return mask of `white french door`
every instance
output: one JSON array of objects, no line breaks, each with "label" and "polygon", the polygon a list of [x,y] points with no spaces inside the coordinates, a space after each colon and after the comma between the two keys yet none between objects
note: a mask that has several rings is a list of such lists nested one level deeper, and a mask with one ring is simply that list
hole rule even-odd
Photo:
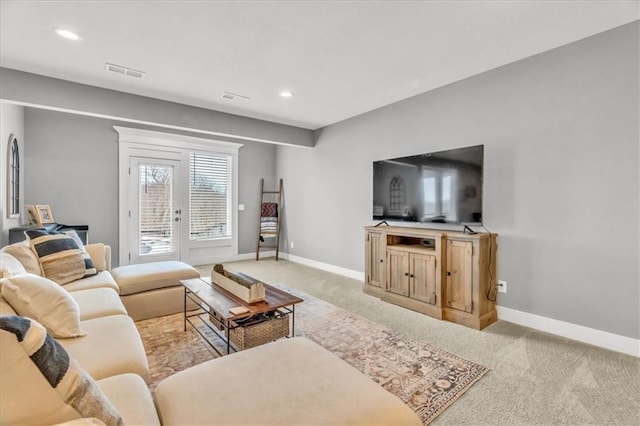
[{"label": "white french door", "polygon": [[130,157],[130,186],[129,191],[130,197],[130,233],[129,250],[131,263],[142,263],[169,260],[181,260],[181,238],[182,204],[180,186],[181,166],[180,158],[162,158]]},{"label": "white french door", "polygon": [[168,260],[179,260],[194,265],[214,263],[237,259],[238,252],[238,154],[241,144],[152,131],[114,126],[119,135],[119,241],[118,264],[123,265]]}]

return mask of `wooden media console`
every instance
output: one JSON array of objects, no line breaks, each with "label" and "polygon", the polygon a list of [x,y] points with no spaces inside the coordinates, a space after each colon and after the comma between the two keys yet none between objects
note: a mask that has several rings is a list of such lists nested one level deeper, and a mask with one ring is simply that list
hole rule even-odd
[{"label": "wooden media console", "polygon": [[469,234],[458,232],[417,228],[385,226],[365,228],[365,277],[364,292],[389,302],[420,312],[435,318],[455,322],[479,330],[496,321],[496,269],[497,235],[490,233]]}]

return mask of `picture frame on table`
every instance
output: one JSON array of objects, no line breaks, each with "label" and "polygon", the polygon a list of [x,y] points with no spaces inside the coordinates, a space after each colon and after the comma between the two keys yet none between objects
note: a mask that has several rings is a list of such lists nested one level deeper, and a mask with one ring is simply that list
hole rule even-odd
[{"label": "picture frame on table", "polygon": [[55,221],[50,205],[31,205],[28,210],[31,220],[34,224],[39,225],[55,223]]}]

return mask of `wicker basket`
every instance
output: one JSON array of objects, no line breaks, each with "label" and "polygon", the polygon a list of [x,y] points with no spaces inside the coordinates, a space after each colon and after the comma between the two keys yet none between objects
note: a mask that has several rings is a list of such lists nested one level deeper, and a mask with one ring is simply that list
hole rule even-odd
[{"label": "wicker basket", "polygon": [[[289,335],[289,315],[283,315],[269,318],[264,321],[237,327],[230,330],[229,335],[230,341],[240,350],[251,348]],[[219,328],[222,329],[222,325],[219,319],[214,316],[210,315],[210,321]]]}]

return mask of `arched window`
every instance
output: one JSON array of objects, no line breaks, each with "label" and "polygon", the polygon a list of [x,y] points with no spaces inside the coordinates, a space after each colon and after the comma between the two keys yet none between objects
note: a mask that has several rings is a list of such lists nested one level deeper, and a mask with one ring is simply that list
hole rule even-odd
[{"label": "arched window", "polygon": [[397,176],[391,180],[390,185],[390,204],[389,208],[390,212],[400,212],[406,204],[406,187],[404,181],[401,177]]},{"label": "arched window", "polygon": [[8,154],[8,158],[9,162],[8,167],[8,185],[7,214],[9,218],[14,218],[19,217],[20,211],[20,159],[19,146],[16,137],[12,134],[9,139]]}]

